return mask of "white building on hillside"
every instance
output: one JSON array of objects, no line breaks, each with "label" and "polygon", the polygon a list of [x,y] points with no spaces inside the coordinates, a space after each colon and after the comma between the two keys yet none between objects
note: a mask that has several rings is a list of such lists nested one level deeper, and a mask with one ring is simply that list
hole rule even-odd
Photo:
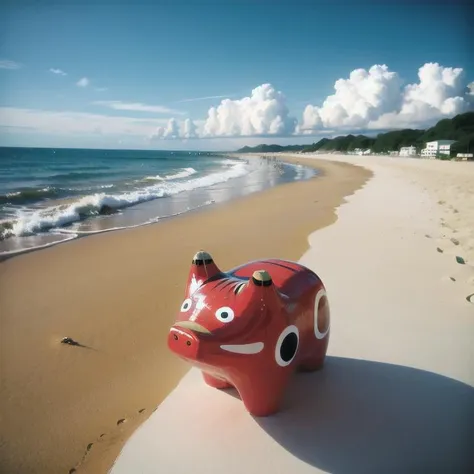
[{"label": "white building on hillside", "polygon": [[348,151],[347,154],[354,155],[361,155],[359,156],[366,155],[370,155],[371,153],[371,149],[366,149],[356,148],[351,151]]},{"label": "white building on hillside", "polygon": [[455,140],[436,140],[438,141],[427,142],[425,147],[421,152],[421,157],[435,157],[440,154],[449,155],[450,153],[450,148],[452,144],[456,142]]},{"label": "white building on hillside", "polygon": [[416,151],[416,147],[414,146],[409,146],[407,147],[401,147],[400,150],[399,156],[416,156],[417,152]]},{"label": "white building on hillside", "polygon": [[457,158],[459,158],[463,160],[472,160],[474,158],[474,154],[472,153],[457,153]]}]

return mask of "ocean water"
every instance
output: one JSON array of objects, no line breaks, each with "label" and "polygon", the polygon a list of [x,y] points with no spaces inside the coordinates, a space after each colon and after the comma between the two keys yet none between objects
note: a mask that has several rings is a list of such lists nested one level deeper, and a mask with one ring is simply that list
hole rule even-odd
[{"label": "ocean water", "polygon": [[272,159],[248,160],[216,153],[200,152],[22,148],[4,148],[0,149],[0,256],[43,247],[89,234],[145,225],[287,182],[308,179],[317,174],[316,170],[297,165],[284,164]]}]

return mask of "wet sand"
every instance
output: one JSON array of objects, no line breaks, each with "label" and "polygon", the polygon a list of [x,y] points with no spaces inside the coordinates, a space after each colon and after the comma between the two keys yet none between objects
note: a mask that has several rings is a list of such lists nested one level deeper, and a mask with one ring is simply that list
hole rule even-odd
[{"label": "wet sand", "polygon": [[[346,164],[298,158],[293,160],[319,168],[323,175],[305,182],[291,183],[150,226],[92,236],[9,259],[0,263],[0,303],[1,349],[0,420],[1,427],[0,468],[1,472],[48,473],[105,473],[112,464],[125,441],[176,385],[189,367],[167,351],[166,335],[181,302],[190,261],[194,253],[202,248],[211,252],[224,270],[254,258],[277,257],[298,260],[308,247],[307,237],[310,233],[335,221],[335,208],[372,176],[368,170]],[[87,347],[73,347],[58,343],[63,336],[72,337]]]}]

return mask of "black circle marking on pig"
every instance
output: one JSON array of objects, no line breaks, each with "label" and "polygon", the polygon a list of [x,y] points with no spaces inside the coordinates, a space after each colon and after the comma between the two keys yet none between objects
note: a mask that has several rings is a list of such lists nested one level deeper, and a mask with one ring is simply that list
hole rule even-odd
[{"label": "black circle marking on pig", "polygon": [[283,330],[280,334],[275,346],[275,350],[274,354],[275,360],[280,367],[286,367],[290,365],[295,358],[299,347],[299,331],[298,327],[294,325],[290,325]]},{"label": "black circle marking on pig", "polygon": [[294,356],[297,350],[298,344],[298,337],[296,333],[290,332],[284,339],[280,347],[280,353],[281,359],[285,362],[290,361]]}]

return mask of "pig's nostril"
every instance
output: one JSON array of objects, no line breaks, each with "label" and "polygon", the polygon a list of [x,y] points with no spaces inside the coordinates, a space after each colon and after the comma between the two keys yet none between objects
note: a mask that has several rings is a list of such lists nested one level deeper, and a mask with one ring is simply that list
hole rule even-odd
[{"label": "pig's nostril", "polygon": [[178,340],[178,337],[175,333],[173,336],[175,340]]},{"label": "pig's nostril", "polygon": [[186,342],[187,346],[190,346],[192,344],[190,343],[192,342],[188,341]]}]

